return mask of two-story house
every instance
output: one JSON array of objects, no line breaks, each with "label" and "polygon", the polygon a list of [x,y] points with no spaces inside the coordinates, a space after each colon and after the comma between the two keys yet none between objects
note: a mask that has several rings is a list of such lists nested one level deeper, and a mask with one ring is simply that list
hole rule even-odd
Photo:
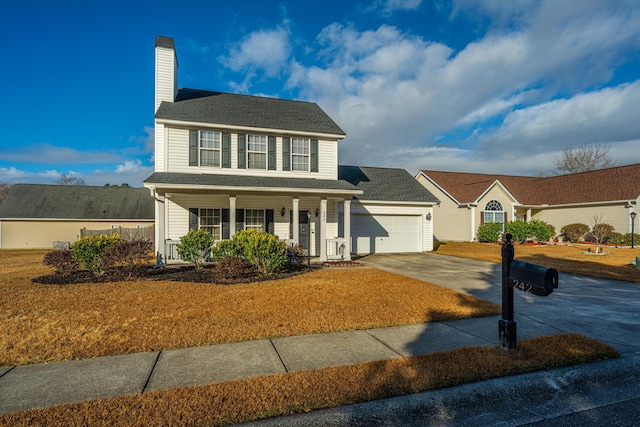
[{"label": "two-story house", "polygon": [[203,229],[212,233],[216,241],[229,238],[238,230],[255,229],[272,233],[292,244],[301,244],[321,260],[350,258],[351,253],[432,251],[432,207],[438,200],[403,169],[344,167],[338,165],[338,142],[347,135],[316,103],[188,89],[178,89],[178,62],[173,38],[158,36],[155,45],[155,173],[145,180],[144,186],[150,190],[155,200],[156,250],[161,261],[171,262],[177,258],[175,248],[180,238],[191,229]]}]

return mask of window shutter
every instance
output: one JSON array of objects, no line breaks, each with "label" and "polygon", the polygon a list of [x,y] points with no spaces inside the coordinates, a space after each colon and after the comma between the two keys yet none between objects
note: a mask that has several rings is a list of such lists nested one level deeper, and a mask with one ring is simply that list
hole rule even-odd
[{"label": "window shutter", "polygon": [[481,225],[484,224],[484,211],[481,211],[480,214],[480,223]]},{"label": "window shutter", "polygon": [[268,156],[267,154],[268,160],[268,170],[276,170],[276,137],[274,136],[268,136]]},{"label": "window shutter", "polygon": [[235,227],[236,232],[244,230],[244,210],[242,209],[236,209],[236,223]]},{"label": "window shutter", "polygon": [[507,223],[507,212],[504,212],[504,223]]},{"label": "window shutter", "polygon": [[222,225],[222,239],[229,239],[230,237],[230,210],[228,209],[222,209],[221,215]]},{"label": "window shutter", "polygon": [[291,139],[288,137],[283,137],[283,171],[289,171],[290,169],[290,163]]},{"label": "window shutter", "polygon": [[310,154],[310,171],[313,172],[318,172],[318,140],[316,139],[312,139],[311,141]]},{"label": "window shutter", "polygon": [[231,148],[230,133],[226,132],[222,132],[222,168],[231,168]]},{"label": "window shutter", "polygon": [[244,134],[238,134],[238,168],[241,169],[246,169],[246,135]]},{"label": "window shutter", "polygon": [[198,130],[190,130],[189,137],[189,166],[198,166]]},{"label": "window shutter", "polygon": [[272,209],[267,209],[269,210],[265,210],[265,217],[266,215],[265,221],[267,225],[266,230],[267,232],[271,234],[275,234],[274,231],[274,210]]},{"label": "window shutter", "polygon": [[189,230],[198,230],[198,208],[189,208]]}]

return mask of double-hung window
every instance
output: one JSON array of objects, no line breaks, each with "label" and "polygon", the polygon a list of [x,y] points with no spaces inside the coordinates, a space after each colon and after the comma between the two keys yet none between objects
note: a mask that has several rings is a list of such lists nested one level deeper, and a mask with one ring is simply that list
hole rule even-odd
[{"label": "double-hung window", "polygon": [[247,165],[249,169],[260,169],[267,170],[267,135],[251,135],[247,135]]},{"label": "double-hung window", "polygon": [[295,137],[291,139],[291,169],[294,171],[303,171],[308,172],[310,163],[310,139],[304,138],[295,138]]},{"label": "double-hung window", "polygon": [[200,166],[206,166],[221,167],[221,132],[211,131],[201,131],[199,133],[199,150]]},{"label": "double-hung window", "polygon": [[265,224],[265,209],[245,209],[245,229],[254,229],[258,231],[266,231]]},{"label": "double-hung window", "polygon": [[199,229],[203,230],[213,235],[215,241],[221,240],[222,236],[222,231],[221,210],[219,209],[200,208],[198,214],[198,225]]}]

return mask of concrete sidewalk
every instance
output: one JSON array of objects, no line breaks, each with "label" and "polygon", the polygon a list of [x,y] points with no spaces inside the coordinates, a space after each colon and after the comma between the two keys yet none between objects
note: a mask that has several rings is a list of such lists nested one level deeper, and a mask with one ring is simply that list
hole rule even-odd
[{"label": "concrete sidewalk", "polygon": [[[565,410],[583,411],[598,404],[613,404],[623,402],[636,409],[640,403],[640,314],[640,288],[638,284],[561,274],[559,288],[550,297],[539,298],[518,291],[515,301],[518,340],[563,332],[580,333],[613,345],[623,355],[621,359],[565,369],[502,379],[324,411],[265,422],[270,425],[449,425],[521,425],[514,422],[536,422],[549,419],[544,411],[550,408],[560,415],[563,402]],[[302,370],[306,370],[443,351],[469,346],[492,346],[498,344],[498,316],[397,327],[280,338],[53,363],[0,368],[0,414],[60,404],[182,387]],[[370,256],[362,260],[371,266],[439,284],[500,304],[499,267],[492,263],[426,254],[405,254],[394,256]]]},{"label": "concrete sidewalk", "polygon": [[[497,345],[497,327],[499,316],[385,328],[278,338],[218,345],[60,362],[9,367],[0,367],[0,414],[61,404],[174,388],[195,386],[238,379],[303,370],[307,370],[444,351],[467,346]],[[557,331],[540,323],[521,320],[518,332],[520,339],[536,336],[557,333]]]}]

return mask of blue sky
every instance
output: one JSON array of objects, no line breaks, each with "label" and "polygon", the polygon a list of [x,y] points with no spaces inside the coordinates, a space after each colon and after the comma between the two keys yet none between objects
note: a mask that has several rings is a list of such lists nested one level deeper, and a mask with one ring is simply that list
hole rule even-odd
[{"label": "blue sky", "polygon": [[370,166],[403,167],[413,174],[422,169],[532,175],[553,170],[553,160],[567,147],[596,142],[609,145],[618,164],[640,163],[640,0],[526,0],[507,2],[500,0],[402,0],[301,2],[297,1],[124,1],[100,2],[4,0],[0,9],[2,103],[0,107],[0,181],[54,183],[62,173],[75,175],[92,185],[127,183],[138,187],[153,170],[153,48],[156,35],[174,37],[179,61],[179,86],[185,87],[316,101],[348,134],[340,144],[340,163]]}]

